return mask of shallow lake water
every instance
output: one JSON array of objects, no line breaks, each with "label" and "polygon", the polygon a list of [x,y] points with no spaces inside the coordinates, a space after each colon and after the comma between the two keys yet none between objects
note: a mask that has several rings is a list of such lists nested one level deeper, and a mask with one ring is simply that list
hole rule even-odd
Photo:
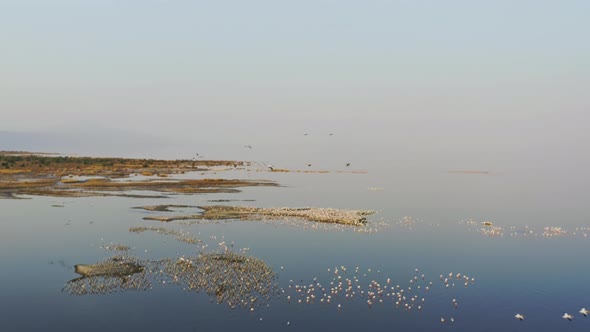
[{"label": "shallow lake water", "polygon": [[[379,330],[534,331],[589,330],[590,320],[577,312],[583,307],[590,307],[590,266],[587,262],[590,230],[590,217],[578,192],[570,199],[563,197],[567,184],[559,185],[541,176],[515,170],[488,174],[450,173],[445,168],[376,167],[368,169],[334,165],[329,173],[291,173],[268,172],[263,165],[254,165],[250,170],[188,173],[181,177],[212,177],[276,180],[280,187],[251,187],[234,194],[171,195],[161,199],[108,197],[82,198],[31,197],[21,200],[0,200],[1,221],[0,246],[0,309],[0,329],[4,331],[159,331],[256,330],[260,331],[295,330],[302,331],[375,329]],[[116,254],[104,248],[114,244],[125,244],[132,249],[125,254],[148,260],[197,256],[201,253],[218,252],[228,249],[262,259],[276,273],[276,288],[268,301],[261,305],[232,308],[204,292],[187,291],[178,284],[153,281],[150,289],[111,292],[106,294],[72,295],[64,287],[68,281],[79,276],[74,271],[74,264],[93,264]],[[159,204],[210,205],[222,204],[264,207],[323,207],[376,210],[363,227],[322,224],[292,220],[171,222],[148,221],[142,217],[194,213],[195,208],[180,208],[170,212],[143,211],[132,207]],[[164,227],[200,239],[199,245],[176,241],[174,236],[152,232],[132,233],[128,228],[140,226]],[[575,316],[571,322],[561,317],[565,311]],[[513,318],[518,313],[525,315],[524,322]],[[329,304],[321,288],[331,296]],[[481,225],[490,220],[493,226]]]}]

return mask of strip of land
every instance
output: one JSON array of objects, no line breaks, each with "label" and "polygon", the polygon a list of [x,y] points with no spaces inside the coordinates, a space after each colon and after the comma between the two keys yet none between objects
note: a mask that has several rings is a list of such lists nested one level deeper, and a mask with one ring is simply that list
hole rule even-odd
[{"label": "strip of land", "polygon": [[19,176],[29,178],[40,178],[70,176],[105,176],[111,178],[128,176],[132,174],[159,175],[182,173],[189,171],[206,171],[213,167],[223,166],[228,167],[239,167],[251,165],[242,161],[220,160],[189,160],[183,159],[171,160],[96,157],[81,157],[28,154],[14,154],[5,151],[0,153],[0,178]]},{"label": "strip of land", "polygon": [[[230,220],[234,219],[245,220],[260,220],[271,219],[298,218],[309,221],[359,226],[366,224],[368,216],[374,213],[374,211],[368,210],[351,210],[327,208],[266,208],[235,206],[229,206],[216,205],[212,206],[197,206],[204,211],[198,214],[179,216],[164,216],[144,217],[143,220],[154,220],[164,222],[169,222],[177,220]],[[155,210],[152,205],[145,210]]]},{"label": "strip of land", "polygon": [[[250,164],[241,161],[213,160],[167,160],[79,157],[40,155],[35,154],[0,152],[0,198],[17,198],[23,195],[56,196],[63,197],[114,196],[150,198],[165,198],[167,194],[233,193],[240,191],[238,187],[255,186],[277,186],[276,182],[261,180],[219,179],[212,178],[198,179],[169,179],[168,175],[196,171],[204,172],[220,166],[236,168]],[[147,177],[140,180],[128,179],[135,175],[143,175]],[[149,191],[155,193],[128,193],[132,191]]]}]

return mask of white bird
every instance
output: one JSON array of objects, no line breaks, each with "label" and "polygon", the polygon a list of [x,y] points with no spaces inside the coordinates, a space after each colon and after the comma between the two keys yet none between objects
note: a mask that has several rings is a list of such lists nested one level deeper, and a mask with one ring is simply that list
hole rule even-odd
[{"label": "white bird", "polygon": [[524,320],[525,317],[521,314],[517,313],[514,317],[517,319],[521,320],[520,321]]},{"label": "white bird", "polygon": [[272,172],[274,169],[272,165],[267,165],[267,166]]},{"label": "white bird", "polygon": [[573,317],[573,316],[569,314],[564,312],[563,316],[561,317],[564,319],[568,319],[566,320],[572,321]]},{"label": "white bird", "polygon": [[589,316],[588,315],[590,312],[590,311],[585,308],[580,308],[582,309],[578,312],[585,316]]}]

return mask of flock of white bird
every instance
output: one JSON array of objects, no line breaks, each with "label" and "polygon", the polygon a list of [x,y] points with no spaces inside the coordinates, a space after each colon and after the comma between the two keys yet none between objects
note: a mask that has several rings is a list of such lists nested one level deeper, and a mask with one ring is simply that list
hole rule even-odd
[{"label": "flock of white bird", "polygon": [[[339,311],[344,310],[346,305],[359,300],[365,303],[370,308],[376,305],[384,305],[388,304],[394,308],[406,311],[421,311],[427,304],[428,295],[432,287],[442,286],[444,288],[452,289],[459,285],[468,287],[475,283],[475,278],[459,273],[440,274],[440,284],[436,285],[416,268],[415,273],[408,281],[406,285],[394,283],[392,279],[382,275],[380,270],[371,269],[361,270],[358,266],[350,270],[343,265],[328,269],[328,274],[333,277],[330,281],[322,282],[316,277],[311,282],[303,283],[296,283],[290,279],[288,286],[280,291],[288,303],[310,305],[314,304],[335,305]],[[455,322],[455,317],[441,318],[441,323],[451,323]],[[459,303],[454,297],[451,302],[454,309],[458,309]],[[370,277],[376,273],[381,282]]]},{"label": "flock of white bird", "polygon": [[[357,267],[348,272],[346,267],[340,266],[332,269],[328,269],[328,273],[333,276],[332,280],[323,285],[316,276],[311,283],[298,284],[290,280],[288,288],[280,290],[288,303],[303,304],[323,303],[328,304],[336,304],[337,310],[343,310],[346,303],[354,298],[361,298],[365,301],[369,308],[376,304],[387,302],[393,303],[394,307],[409,311],[422,309],[425,304],[425,296],[429,289],[433,286],[432,282],[425,281],[425,276],[416,269],[416,275],[410,279],[407,286],[394,285],[389,277],[381,283],[373,279],[369,281],[367,287],[360,286],[366,281],[361,280],[362,275],[366,278],[372,269],[362,271]],[[448,288],[454,288],[458,280],[467,287],[474,283],[475,279],[459,273],[440,274],[443,287]],[[439,321],[444,324],[451,324],[455,322],[455,318],[442,316]],[[572,322],[574,316],[568,313],[563,313],[562,318]],[[590,313],[589,309],[581,308],[578,312],[586,317]],[[518,312],[513,318],[523,321],[526,317]],[[455,298],[451,300],[454,308],[458,309],[458,302]]]},{"label": "flock of white bird", "polygon": [[[574,316],[566,312],[565,311],[561,317],[564,319],[568,319],[566,320],[571,321],[574,319]],[[589,310],[584,307],[580,309],[579,312],[581,314],[585,317],[587,317],[590,312]],[[519,320],[522,321],[525,319],[525,316],[519,313],[516,313],[514,317]]]}]

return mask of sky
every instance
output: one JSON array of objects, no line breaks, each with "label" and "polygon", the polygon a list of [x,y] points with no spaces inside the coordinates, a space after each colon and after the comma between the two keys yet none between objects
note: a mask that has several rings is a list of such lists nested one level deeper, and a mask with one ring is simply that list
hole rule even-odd
[{"label": "sky", "polygon": [[[0,132],[71,132],[73,136],[83,136],[87,130],[107,134],[113,130],[158,137],[173,144],[195,142],[216,147],[266,144],[279,151],[306,133],[323,136],[330,132],[343,138],[342,144],[371,152],[391,150],[439,157],[443,149],[449,159],[478,152],[489,163],[488,154],[542,159],[548,152],[560,160],[586,148],[590,139],[584,130],[589,119],[590,45],[586,40],[590,29],[590,1],[479,1],[467,0],[295,1],[67,0],[0,0],[0,113]],[[4,142],[0,149],[18,149],[18,142]]]}]

